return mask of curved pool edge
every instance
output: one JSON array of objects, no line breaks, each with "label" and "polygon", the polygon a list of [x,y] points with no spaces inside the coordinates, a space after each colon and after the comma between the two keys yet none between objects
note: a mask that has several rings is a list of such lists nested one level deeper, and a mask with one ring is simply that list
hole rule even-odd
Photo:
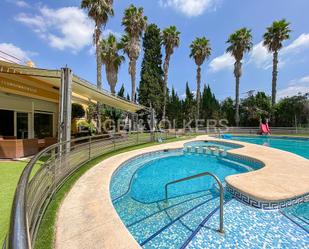
[{"label": "curved pool edge", "polygon": [[[175,149],[182,148],[184,144],[191,141],[204,140],[212,140],[223,141],[204,135],[193,139],[153,146],[120,154],[109,158],[101,162],[85,173],[74,185],[65,198],[58,211],[56,225],[55,248],[107,248],[130,249],[141,248],[122,222],[113,205],[110,194],[110,182],[115,171],[125,162],[133,157],[149,152],[157,151],[167,149]],[[230,176],[226,178],[228,185],[246,195],[259,200],[276,201],[284,200],[301,195],[300,192],[309,192],[309,168],[307,165],[307,171],[299,174],[301,180],[296,178],[297,181],[305,181],[300,190],[296,191],[280,184],[277,187],[278,182],[271,184],[269,182],[265,185],[263,181],[265,178],[276,176],[278,171],[282,173],[278,166],[280,159],[291,161],[293,166],[291,170],[298,164],[308,164],[309,160],[301,161],[302,157],[286,152],[270,148],[236,141],[224,140],[234,144],[239,144],[245,147],[230,150],[229,153],[246,156],[262,161],[265,165],[262,169],[244,174]],[[264,187],[269,193],[261,193]],[[294,178],[288,184],[292,185]],[[252,179],[254,184],[249,184]],[[266,156],[271,156],[268,160]],[[289,194],[283,193],[284,190]]]},{"label": "curved pool edge", "polygon": [[129,232],[121,220],[113,206],[110,194],[110,183],[114,172],[125,162],[133,157],[141,155],[150,152],[168,149],[180,149],[185,142],[196,140],[193,139],[157,145],[141,149],[131,151],[116,155],[104,160],[89,170],[76,182],[68,193],[61,205],[58,211],[56,223],[55,249],[78,248],[106,248],[129,249],[141,248],[140,246]]},{"label": "curved pool edge", "polygon": [[244,147],[232,150],[228,152],[237,156],[250,157],[263,162],[264,167],[255,171],[250,172],[239,175],[228,176],[226,179],[227,184],[237,191],[236,195],[242,195],[242,198],[246,198],[250,199],[250,205],[255,206],[254,202],[269,203],[282,203],[305,197],[306,201],[309,201],[309,160],[303,157],[293,153],[274,148],[243,142],[231,140],[224,140],[230,142],[234,142]]}]

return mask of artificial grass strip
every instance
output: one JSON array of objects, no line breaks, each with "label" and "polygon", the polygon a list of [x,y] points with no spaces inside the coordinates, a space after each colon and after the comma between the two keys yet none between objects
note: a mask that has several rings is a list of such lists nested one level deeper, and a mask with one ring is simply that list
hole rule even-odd
[{"label": "artificial grass strip", "polygon": [[24,168],[27,164],[27,161],[4,161],[0,163],[0,219],[0,247],[1,247],[7,233],[10,219],[10,213],[16,187],[21,174]]}]

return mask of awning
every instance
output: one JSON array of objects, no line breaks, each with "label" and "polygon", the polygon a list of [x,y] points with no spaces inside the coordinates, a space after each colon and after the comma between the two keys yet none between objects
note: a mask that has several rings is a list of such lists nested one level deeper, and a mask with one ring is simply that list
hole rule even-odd
[{"label": "awning", "polygon": [[[41,99],[58,103],[59,101],[59,92],[61,76],[61,70],[51,70],[36,68],[0,61],[0,92],[11,93],[24,96]],[[86,101],[99,102],[118,109],[133,113],[143,109],[147,109],[147,108],[124,99],[117,97],[106,91],[97,89],[96,86],[81,78],[73,74],[72,86],[73,92],[73,99],[79,99],[85,103]]]}]

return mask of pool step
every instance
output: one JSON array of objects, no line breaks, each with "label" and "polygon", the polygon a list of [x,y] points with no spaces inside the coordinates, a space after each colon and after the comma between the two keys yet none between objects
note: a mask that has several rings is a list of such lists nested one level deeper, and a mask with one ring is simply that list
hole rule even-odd
[{"label": "pool step", "polygon": [[218,157],[217,160],[221,163],[230,167],[233,167],[237,169],[245,169],[249,171],[253,171],[253,169],[247,165],[240,162],[237,162],[233,160],[229,159],[225,157],[224,158],[222,157]]},{"label": "pool step", "polygon": [[308,233],[309,233],[309,220],[305,217],[300,215],[296,215],[288,212],[282,211],[281,212],[284,216],[290,220],[295,224],[302,228],[302,229]]},{"label": "pool step", "polygon": [[[209,192],[205,194],[194,198],[177,202],[177,198],[173,198],[172,201],[167,203],[163,202],[156,203],[156,208],[154,208],[152,213],[141,218],[137,219],[133,222],[129,223],[126,222],[126,225],[129,229],[133,236],[137,239],[139,243],[143,243],[145,241],[156,232],[163,228],[172,222],[180,216],[189,211],[194,207],[199,205],[212,198],[214,198],[212,194]],[[133,213],[131,213],[131,217],[136,215]],[[135,209],[131,209],[132,211]],[[138,213],[135,214],[139,215]]]},{"label": "pool step", "polygon": [[[171,220],[166,225],[155,231],[153,229],[153,234],[144,239],[142,242],[138,242],[145,248],[153,248],[162,247],[162,243],[166,243],[166,247],[163,248],[168,248],[175,249],[180,247],[192,233],[208,214],[212,213],[215,208],[219,205],[219,199],[218,195],[213,197],[208,199],[193,206],[185,208],[181,210],[175,209],[171,209],[165,210],[167,217]],[[153,221],[158,223],[158,218]],[[173,239],[170,238],[172,234]]]}]

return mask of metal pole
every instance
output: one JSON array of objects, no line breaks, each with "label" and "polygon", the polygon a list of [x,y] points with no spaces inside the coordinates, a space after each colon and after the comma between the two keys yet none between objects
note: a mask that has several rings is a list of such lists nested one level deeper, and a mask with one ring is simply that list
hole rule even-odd
[{"label": "metal pole", "polygon": [[[71,113],[72,91],[72,70],[66,67],[61,69],[61,82],[59,98],[59,118],[58,123],[59,121],[58,142],[60,143],[64,143],[65,141],[69,141],[71,137]],[[63,151],[68,152],[70,151],[70,143],[66,143],[65,148],[60,147],[60,155],[61,155]]]},{"label": "metal pole", "polygon": [[88,147],[89,153],[89,160],[91,160],[91,146],[92,140],[90,136],[89,139],[89,149]]}]

